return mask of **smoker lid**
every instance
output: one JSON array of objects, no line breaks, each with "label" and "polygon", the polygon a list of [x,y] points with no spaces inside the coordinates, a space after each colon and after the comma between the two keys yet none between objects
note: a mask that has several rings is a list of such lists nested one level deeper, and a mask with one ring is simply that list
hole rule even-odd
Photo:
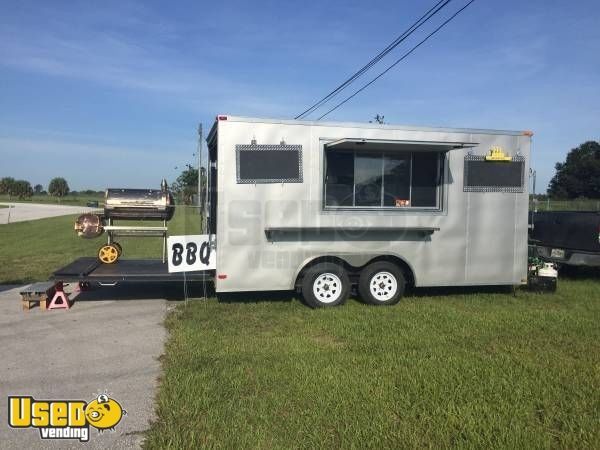
[{"label": "smoker lid", "polygon": [[111,198],[120,199],[140,198],[157,199],[163,197],[163,191],[159,190],[149,189],[129,189],[109,188],[106,192],[106,196]]}]

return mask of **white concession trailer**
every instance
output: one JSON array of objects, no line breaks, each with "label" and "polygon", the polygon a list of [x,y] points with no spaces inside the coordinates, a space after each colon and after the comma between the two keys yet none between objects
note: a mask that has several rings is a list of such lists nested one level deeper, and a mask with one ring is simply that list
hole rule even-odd
[{"label": "white concession trailer", "polygon": [[331,306],[343,303],[354,285],[366,303],[393,304],[401,298],[406,284],[417,286],[519,285],[527,282],[528,178],[532,132],[437,128],[371,124],[259,119],[219,115],[207,139],[209,164],[205,232],[215,236],[216,266],[214,277],[216,293],[299,289],[310,306]]},{"label": "white concession trailer", "polygon": [[526,284],[528,269],[528,178],[532,132],[433,128],[389,125],[258,119],[219,115],[208,136],[208,164],[202,235],[170,237],[169,261],[124,259],[105,265],[95,257],[82,257],[52,274],[55,280],[112,286],[121,282],[214,282],[217,293],[298,289],[311,307],[341,305],[355,286],[365,302],[382,305],[397,303],[408,284],[418,287]]}]

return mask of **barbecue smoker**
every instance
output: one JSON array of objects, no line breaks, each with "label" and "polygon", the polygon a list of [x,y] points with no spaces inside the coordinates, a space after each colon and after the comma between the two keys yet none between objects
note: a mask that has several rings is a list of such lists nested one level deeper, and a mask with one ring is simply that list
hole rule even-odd
[{"label": "barbecue smoker", "polygon": [[[107,188],[105,195],[104,215],[84,214],[78,217],[75,223],[74,229],[80,237],[89,239],[99,237],[106,231],[108,237],[107,244],[102,246],[98,251],[98,257],[102,263],[109,264],[115,263],[122,254],[122,247],[114,238],[121,237],[163,237],[163,263],[166,259],[167,222],[172,219],[175,209],[174,199],[167,186],[167,182],[163,178],[160,190],[148,189],[123,189]],[[117,226],[112,222],[117,219],[122,220],[140,220],[163,221],[162,226],[141,226],[137,225]]]}]

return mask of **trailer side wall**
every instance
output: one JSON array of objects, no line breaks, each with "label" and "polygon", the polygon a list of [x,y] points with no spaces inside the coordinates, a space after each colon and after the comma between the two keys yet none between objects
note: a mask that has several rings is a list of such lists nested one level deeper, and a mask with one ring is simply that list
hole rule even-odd
[{"label": "trailer side wall", "polygon": [[[218,148],[217,263],[216,287],[218,292],[293,289],[299,272],[309,262],[320,257],[336,257],[357,268],[382,254],[400,258],[412,270],[416,286],[460,286],[467,285],[520,284],[527,276],[527,218],[528,202],[527,175],[529,168],[530,137],[518,133],[436,129],[421,130],[378,126],[351,126],[294,122],[249,121],[229,117],[216,123]],[[325,149],[328,144],[344,139],[353,139],[383,142],[460,143],[469,145],[442,152],[443,164],[439,210],[413,208],[330,210],[324,204]],[[239,183],[235,146],[245,145],[301,146],[301,182]],[[523,192],[465,192],[464,176],[465,158],[487,155],[492,147],[501,147],[506,154],[523,158]]]}]

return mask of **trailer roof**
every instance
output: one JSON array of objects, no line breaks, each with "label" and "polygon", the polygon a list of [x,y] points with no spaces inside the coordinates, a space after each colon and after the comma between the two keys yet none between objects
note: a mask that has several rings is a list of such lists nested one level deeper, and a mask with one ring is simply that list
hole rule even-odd
[{"label": "trailer roof", "polygon": [[530,136],[534,134],[531,131],[525,130],[504,130],[465,128],[435,127],[426,127],[407,125],[384,124],[352,122],[328,122],[299,120],[260,118],[256,118],[239,116],[225,115],[220,115],[216,116],[216,120],[224,120],[236,122],[265,123],[274,124],[297,125],[302,125],[328,127],[370,128],[417,131],[454,132],[459,133],[482,134],[515,135],[525,135]]}]

